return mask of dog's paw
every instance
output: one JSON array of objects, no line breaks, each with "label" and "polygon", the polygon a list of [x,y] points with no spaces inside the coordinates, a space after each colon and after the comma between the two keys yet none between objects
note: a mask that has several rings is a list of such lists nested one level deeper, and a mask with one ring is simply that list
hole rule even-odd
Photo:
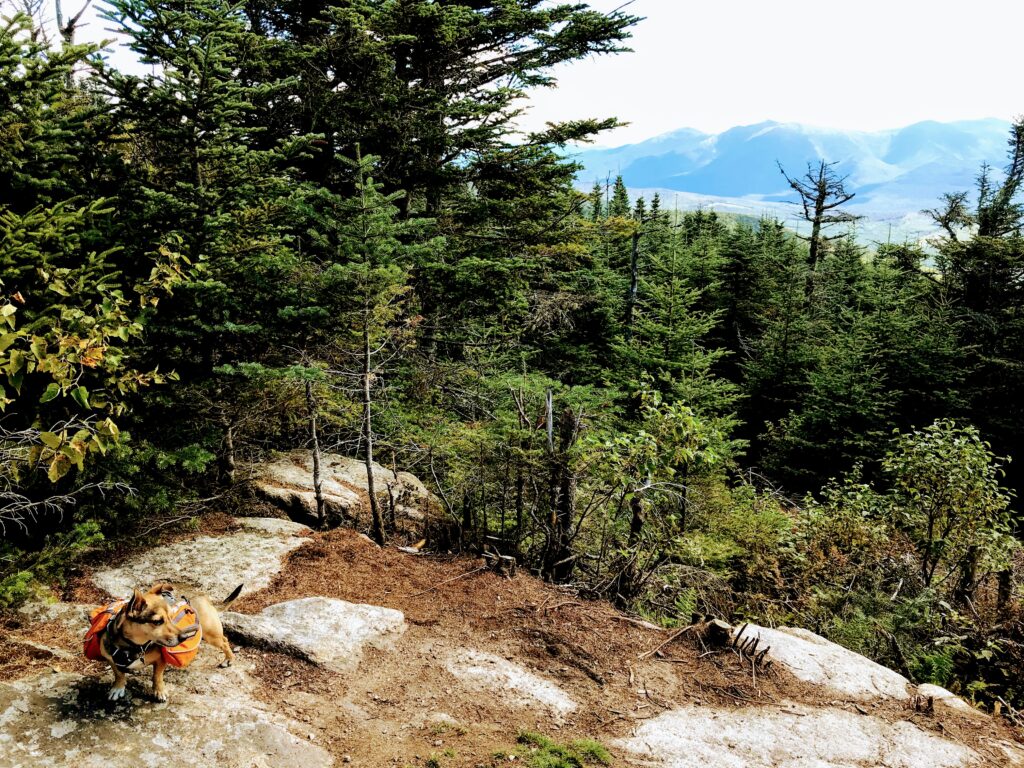
[{"label": "dog's paw", "polygon": [[224,669],[229,667],[232,666],[232,661],[228,659],[224,659],[218,666],[219,668]]},{"label": "dog's paw", "polygon": [[154,699],[158,702],[165,703],[169,700],[165,689],[158,691],[154,691],[153,694]]},{"label": "dog's paw", "polygon": [[110,689],[108,696],[108,700],[113,701],[117,701],[126,698],[127,693],[126,691],[126,687],[114,687]]}]

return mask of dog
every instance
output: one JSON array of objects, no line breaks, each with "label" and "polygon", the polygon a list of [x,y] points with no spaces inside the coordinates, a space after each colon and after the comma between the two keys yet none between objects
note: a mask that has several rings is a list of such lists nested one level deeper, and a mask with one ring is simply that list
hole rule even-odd
[{"label": "dog", "polygon": [[[189,599],[173,597],[178,592],[172,583],[159,582],[144,593],[136,589],[131,597],[97,609],[93,612],[92,625],[85,639],[85,655],[89,658],[106,661],[113,671],[114,681],[108,695],[109,700],[116,701],[126,697],[127,672],[136,672],[153,665],[152,693],[157,701],[167,702],[164,672],[168,665],[184,667],[193,659],[203,639],[224,653],[221,668],[232,665],[234,657],[216,608],[208,598],[202,595]],[[243,585],[239,585],[220,606],[225,607],[238,597]]]}]

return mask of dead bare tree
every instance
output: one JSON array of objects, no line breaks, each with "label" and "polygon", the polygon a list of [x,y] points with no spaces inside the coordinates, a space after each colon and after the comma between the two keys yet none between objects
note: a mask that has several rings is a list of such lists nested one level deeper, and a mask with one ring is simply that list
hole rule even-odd
[{"label": "dead bare tree", "polygon": [[42,43],[48,46],[50,41],[47,32],[47,20],[45,12],[47,0],[1,0],[0,5],[0,12],[7,13],[9,8],[11,12],[23,14],[31,20],[30,38],[33,43]]},{"label": "dead bare tree", "polygon": [[80,26],[81,19],[92,3],[92,0],[86,0],[77,13],[70,17],[65,22],[62,0],[55,0],[55,7],[57,26],[61,37],[68,46],[74,45],[74,40],[76,32]]},{"label": "dead bare tree", "polygon": [[778,168],[790,186],[800,197],[799,203],[802,208],[802,217],[811,224],[811,236],[799,236],[809,242],[809,265],[812,273],[815,269],[824,247],[830,241],[845,237],[846,233],[829,236],[822,231],[837,224],[851,224],[863,218],[837,209],[854,198],[856,193],[847,192],[845,185],[848,176],[839,177],[835,170],[836,162],[826,162],[823,158],[818,164],[808,163],[806,174],[801,178],[791,178],[779,162]]},{"label": "dead bare tree", "polygon": [[314,495],[316,504],[317,524],[320,529],[326,528],[325,502],[322,489],[323,483],[321,464],[321,449],[317,425],[319,413],[318,402],[314,395],[312,381],[308,379],[305,382],[305,397],[310,424],[313,459],[313,477]]}]

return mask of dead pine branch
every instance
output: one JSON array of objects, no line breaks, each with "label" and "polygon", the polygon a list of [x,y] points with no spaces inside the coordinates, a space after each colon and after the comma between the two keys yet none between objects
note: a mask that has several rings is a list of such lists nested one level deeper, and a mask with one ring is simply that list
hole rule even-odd
[{"label": "dead pine branch", "polygon": [[409,595],[405,596],[405,600],[421,596],[430,593],[447,584],[487,570],[491,566],[485,565],[445,580],[425,590]]},{"label": "dead pine branch", "polygon": [[674,633],[667,639],[655,648],[642,654],[637,658],[640,660],[644,660],[654,655],[671,643],[683,635],[697,627],[699,625],[689,625]]}]

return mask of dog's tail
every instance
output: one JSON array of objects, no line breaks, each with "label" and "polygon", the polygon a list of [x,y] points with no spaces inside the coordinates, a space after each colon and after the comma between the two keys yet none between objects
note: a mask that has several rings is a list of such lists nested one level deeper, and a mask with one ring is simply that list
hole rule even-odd
[{"label": "dog's tail", "polygon": [[243,588],[244,584],[239,584],[221,604],[221,606],[225,607],[237,599]]}]

